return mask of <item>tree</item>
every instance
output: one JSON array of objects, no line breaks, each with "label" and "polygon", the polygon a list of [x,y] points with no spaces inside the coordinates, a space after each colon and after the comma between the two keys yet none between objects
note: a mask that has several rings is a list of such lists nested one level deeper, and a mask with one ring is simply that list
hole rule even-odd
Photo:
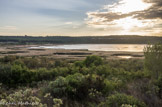
[{"label": "tree", "polygon": [[150,71],[155,79],[158,79],[162,73],[162,44],[158,43],[158,44],[151,45],[147,45],[144,49],[145,63],[145,68]]}]

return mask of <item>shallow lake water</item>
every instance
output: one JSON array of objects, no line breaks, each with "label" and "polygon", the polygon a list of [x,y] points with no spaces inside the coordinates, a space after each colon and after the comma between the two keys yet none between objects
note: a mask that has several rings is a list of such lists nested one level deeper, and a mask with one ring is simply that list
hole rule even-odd
[{"label": "shallow lake water", "polygon": [[125,51],[130,52],[143,52],[143,50],[146,45],[144,44],[72,44],[68,45],[59,45],[47,46],[43,46],[31,47],[29,48],[42,49],[79,49],[77,50],[81,49],[85,49],[91,51],[123,51],[127,52]]}]

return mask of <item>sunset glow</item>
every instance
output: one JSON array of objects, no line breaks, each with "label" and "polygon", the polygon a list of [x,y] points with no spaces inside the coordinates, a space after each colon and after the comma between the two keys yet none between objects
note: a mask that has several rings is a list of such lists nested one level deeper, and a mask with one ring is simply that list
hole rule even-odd
[{"label": "sunset glow", "polygon": [[152,36],[162,36],[162,5],[161,7],[162,1],[160,0],[105,0],[101,1],[97,0],[42,0],[33,0],[35,1],[29,0],[0,0],[0,18],[1,16],[0,25],[0,35],[22,35],[45,36],[55,36],[59,35],[64,36],[90,36],[88,35],[94,36],[111,35],[130,34],[134,34]]},{"label": "sunset glow", "polygon": [[[119,2],[115,2],[114,4],[109,5],[105,5],[104,8],[101,9],[93,12],[89,12],[87,13],[88,17],[87,20],[87,24],[92,27],[97,28],[97,25],[100,29],[103,25],[103,29],[110,30],[118,31],[119,34],[132,34],[151,35],[155,35],[160,36],[162,32],[162,20],[161,13],[162,8],[160,7],[159,7],[161,2],[160,1],[150,2],[146,2],[146,0],[119,0]],[[157,28],[158,26],[158,30]]]},{"label": "sunset glow", "polygon": [[[144,10],[150,7],[152,4],[146,3],[141,0],[123,0],[119,1],[120,2],[113,4],[115,5],[111,5],[107,6],[107,9],[111,8],[109,9],[113,12],[118,12],[123,14],[126,13],[130,13],[131,12]],[[105,7],[106,9],[106,6]]]}]

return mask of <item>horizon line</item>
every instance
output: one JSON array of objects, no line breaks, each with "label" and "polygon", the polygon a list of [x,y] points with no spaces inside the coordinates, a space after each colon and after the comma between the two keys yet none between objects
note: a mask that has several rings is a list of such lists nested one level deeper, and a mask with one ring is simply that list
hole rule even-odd
[{"label": "horizon line", "polygon": [[162,35],[157,36],[149,35],[90,35],[82,36],[84,35],[80,36],[76,36],[66,35],[67,36],[63,35],[48,35],[44,36],[40,35],[0,35],[0,36],[4,36],[5,37],[6,36],[11,37],[9,36],[18,37],[102,37],[115,36],[134,36],[147,37],[162,37]]}]

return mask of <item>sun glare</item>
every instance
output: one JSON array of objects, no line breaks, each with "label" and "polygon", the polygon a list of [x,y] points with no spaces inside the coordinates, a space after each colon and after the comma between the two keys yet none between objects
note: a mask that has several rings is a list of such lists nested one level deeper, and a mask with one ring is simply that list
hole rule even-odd
[{"label": "sun glare", "polygon": [[[121,1],[117,3],[110,6],[110,4],[108,7],[111,12],[125,14],[137,11],[141,11],[149,8],[152,4],[143,2],[143,0],[121,0]],[[132,17],[134,16],[130,16],[130,17],[123,18],[118,20],[115,20],[114,23],[115,23],[119,26],[123,28],[125,30],[130,30],[131,28],[138,27],[143,27],[147,26],[147,23],[145,23],[141,20],[139,20],[135,18]]]},{"label": "sun glare", "polygon": [[128,18],[124,18],[119,20],[114,21],[117,25],[121,26],[124,30],[128,30],[134,27],[142,27],[146,26],[147,23],[144,23],[140,20],[136,19],[132,17],[126,17]]},{"label": "sun glare", "polygon": [[112,12],[115,12],[124,13],[122,14],[126,13],[130,13],[131,12],[144,10],[150,7],[152,4],[146,3],[141,0],[123,0],[118,3],[110,6],[109,9],[110,7]]}]

